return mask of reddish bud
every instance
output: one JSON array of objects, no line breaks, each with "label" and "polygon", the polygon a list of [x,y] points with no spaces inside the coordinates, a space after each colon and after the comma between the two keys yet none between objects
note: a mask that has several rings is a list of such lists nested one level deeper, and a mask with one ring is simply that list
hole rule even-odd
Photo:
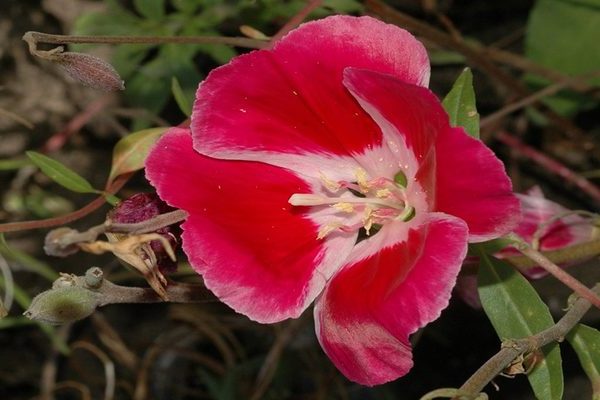
[{"label": "reddish bud", "polygon": [[110,91],[125,90],[124,82],[111,64],[97,57],[88,54],[72,52],[59,52],[52,56],[53,60],[61,65],[64,70],[73,78],[84,85],[97,89],[105,91]]},{"label": "reddish bud", "polygon": [[[161,214],[176,210],[169,206],[155,194],[151,193],[138,193],[119,203],[114,209],[109,212],[108,219],[116,223],[138,223],[155,217]],[[150,244],[151,249],[155,254],[157,261],[157,266],[162,273],[170,273],[175,271],[177,266],[175,262],[171,260],[164,247],[158,240],[153,240]],[[173,250],[176,250],[180,244],[180,238],[181,230],[179,225],[171,225],[154,231],[168,240]]]}]

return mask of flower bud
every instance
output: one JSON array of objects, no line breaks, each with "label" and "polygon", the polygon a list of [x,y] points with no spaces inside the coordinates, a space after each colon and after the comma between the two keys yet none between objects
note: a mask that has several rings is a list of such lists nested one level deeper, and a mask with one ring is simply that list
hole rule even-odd
[{"label": "flower bud", "polygon": [[111,64],[97,57],[85,53],[69,52],[60,52],[53,55],[53,60],[59,64],[72,78],[85,85],[93,88],[105,91],[110,91],[125,90],[124,82]]},{"label": "flower bud", "polygon": [[93,291],[77,286],[63,286],[42,292],[35,297],[29,307],[24,313],[25,316],[33,320],[45,323],[56,325],[72,322],[85,318],[92,314],[95,310],[99,303],[99,295]]},{"label": "flower bud", "polygon": [[[119,203],[108,215],[109,220],[116,223],[138,223],[150,219],[167,212],[173,211],[175,208],[170,207],[155,194],[151,193],[138,193]],[[156,258],[156,263],[161,273],[171,273],[175,271],[177,266],[175,262],[171,259],[164,247],[157,239],[150,242],[150,247]],[[154,231],[165,238],[175,251],[180,244],[180,238],[181,230],[179,225],[171,225]]]},{"label": "flower bud", "polygon": [[79,251],[79,247],[75,244],[64,245],[63,240],[64,237],[73,233],[77,233],[77,231],[73,229],[65,227],[61,227],[53,230],[49,232],[46,236],[44,244],[44,249],[45,253],[51,256],[62,257],[66,257],[73,254],[77,253]]}]

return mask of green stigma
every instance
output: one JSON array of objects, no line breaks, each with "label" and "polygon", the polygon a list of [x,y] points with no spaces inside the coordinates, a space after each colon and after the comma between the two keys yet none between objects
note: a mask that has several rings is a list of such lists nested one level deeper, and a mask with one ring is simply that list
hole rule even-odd
[{"label": "green stigma", "polygon": [[408,187],[407,186],[407,178],[405,174],[401,169],[400,171],[395,174],[394,177],[394,182],[398,185],[404,188]]}]

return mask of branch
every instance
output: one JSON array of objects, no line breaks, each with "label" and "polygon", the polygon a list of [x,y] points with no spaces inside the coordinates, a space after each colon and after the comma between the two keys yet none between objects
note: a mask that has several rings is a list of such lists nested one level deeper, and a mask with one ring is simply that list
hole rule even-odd
[{"label": "branch", "polygon": [[268,42],[249,38],[241,37],[207,36],[81,36],[59,35],[30,31],[23,35],[23,40],[27,42],[32,53],[36,52],[38,43],[57,44],[221,44],[240,47],[258,49],[264,48],[268,46]]},{"label": "branch", "polygon": [[97,308],[112,304],[133,303],[158,303],[162,302],[185,303],[203,302],[213,299],[212,295],[203,284],[191,284],[171,282],[164,288],[166,296],[162,297],[151,287],[129,287],[118,285],[104,278],[102,270],[95,267],[89,269],[84,276],[79,276],[64,274],[53,283],[52,288],[37,295],[32,301],[29,307],[23,314],[27,317],[36,321],[52,324],[62,324],[79,320],[90,316]]},{"label": "branch", "polygon": [[592,304],[598,308],[600,308],[600,297],[590,289],[551,261],[538,251],[533,249],[530,245],[517,235],[513,233],[506,236],[513,241],[513,246],[524,255],[528,257],[571,289],[578,295],[586,299]]},{"label": "branch", "polygon": [[[520,339],[508,341],[504,342],[500,351],[479,368],[459,389],[460,396],[454,399],[477,396],[484,388],[495,377],[514,360],[520,355],[534,351],[552,342],[560,342],[568,333],[581,319],[591,307],[591,303],[586,298],[578,298],[571,306],[568,312],[554,325],[532,336]],[[600,284],[596,284],[593,289],[594,295],[600,294]]]}]

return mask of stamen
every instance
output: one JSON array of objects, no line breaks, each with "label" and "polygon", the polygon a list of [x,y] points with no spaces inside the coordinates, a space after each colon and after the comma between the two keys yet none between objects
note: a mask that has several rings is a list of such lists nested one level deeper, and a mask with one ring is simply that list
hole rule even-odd
[{"label": "stamen", "polygon": [[355,172],[355,175],[361,192],[366,193],[369,191],[370,187],[368,180],[368,176],[365,170],[361,168],[357,168]]},{"label": "stamen", "polygon": [[355,209],[355,208],[351,203],[345,202],[341,202],[333,205],[334,208],[340,211],[348,213],[353,213]]},{"label": "stamen", "polygon": [[328,178],[321,172],[320,171],[319,176],[324,186],[331,192],[336,192],[341,188],[341,184]]}]

